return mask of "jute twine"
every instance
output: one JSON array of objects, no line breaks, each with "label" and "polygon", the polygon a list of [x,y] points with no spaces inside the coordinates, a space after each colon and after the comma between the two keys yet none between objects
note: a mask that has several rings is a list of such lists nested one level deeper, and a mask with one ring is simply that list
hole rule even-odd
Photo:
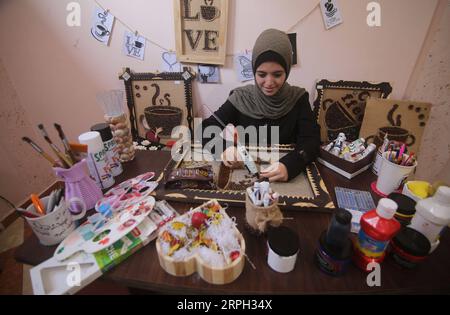
[{"label": "jute twine", "polygon": [[276,227],[280,225],[283,220],[283,216],[279,207],[278,206],[278,200],[274,201],[270,206],[266,207],[262,207],[254,205],[249,196],[246,190],[246,199],[245,203],[246,207],[246,220],[248,225],[255,230],[260,233],[265,233],[268,225]]}]

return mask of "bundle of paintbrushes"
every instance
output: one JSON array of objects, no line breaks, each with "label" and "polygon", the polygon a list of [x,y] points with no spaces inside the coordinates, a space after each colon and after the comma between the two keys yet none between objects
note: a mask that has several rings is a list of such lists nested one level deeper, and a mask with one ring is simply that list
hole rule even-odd
[{"label": "bundle of paintbrushes", "polygon": [[31,145],[33,149],[37,151],[40,155],[50,162],[53,167],[57,167],[68,168],[72,167],[77,161],[69,143],[60,125],[55,123],[54,126],[57,131],[60,138],[63,144],[64,148],[64,152],[59,149],[57,145],[53,143],[43,125],[44,124],[39,124],[38,127],[41,133],[45,140],[50,146],[53,151],[57,157],[55,160],[51,155],[46,152],[34,142],[34,141],[27,137],[24,137],[21,139]]}]

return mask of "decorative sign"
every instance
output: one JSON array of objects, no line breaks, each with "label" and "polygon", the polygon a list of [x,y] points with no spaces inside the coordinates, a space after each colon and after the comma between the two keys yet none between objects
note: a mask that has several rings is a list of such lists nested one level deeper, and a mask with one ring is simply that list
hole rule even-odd
[{"label": "decorative sign", "polygon": [[99,7],[95,7],[93,18],[93,23],[91,29],[91,33],[94,38],[99,41],[108,46],[112,30],[114,20],[114,16],[107,11],[105,11]]},{"label": "decorative sign", "polygon": [[219,81],[219,68],[218,66],[204,65],[199,65],[198,68],[198,80],[202,83],[218,83]]},{"label": "decorative sign", "polygon": [[177,58],[181,62],[212,64],[224,65],[225,61],[226,53],[227,23],[228,11],[228,0],[174,0],[174,15]]},{"label": "decorative sign", "polygon": [[235,67],[239,81],[243,82],[251,80],[253,80],[254,77],[252,69],[252,63],[251,61],[252,57],[252,53],[249,51],[244,52],[246,53],[241,53],[236,55],[234,59],[235,63]]},{"label": "decorative sign", "polygon": [[164,72],[181,72],[181,64],[177,61],[177,57],[175,52],[163,52],[162,55],[162,68]]},{"label": "decorative sign", "polygon": [[124,37],[123,48],[123,52],[128,56],[136,58],[142,60],[144,59],[145,51],[145,42],[146,44],[145,38],[137,34],[133,34],[132,32],[126,31],[125,30]]},{"label": "decorative sign", "polygon": [[342,24],[343,20],[340,13],[340,9],[338,8],[337,1],[335,0],[321,0],[321,1],[320,5],[325,25],[325,26],[327,30],[337,25]]}]

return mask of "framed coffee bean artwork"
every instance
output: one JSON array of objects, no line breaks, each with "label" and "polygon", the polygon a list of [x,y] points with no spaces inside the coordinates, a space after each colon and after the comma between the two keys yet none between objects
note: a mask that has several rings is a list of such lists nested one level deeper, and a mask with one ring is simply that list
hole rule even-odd
[{"label": "framed coffee bean artwork", "polygon": [[171,140],[176,140],[171,138],[173,128],[181,125],[188,127],[193,136],[193,112],[192,89],[192,81],[195,76],[188,68],[183,68],[183,72],[143,73],[134,73],[128,68],[118,77],[124,81],[132,135],[134,141],[140,141],[145,139],[164,144]]},{"label": "framed coffee bean artwork", "polygon": [[387,98],[392,91],[390,83],[386,82],[376,83],[348,81],[342,81],[332,82],[324,79],[317,82],[316,87],[317,94],[314,103],[314,111],[317,120],[321,127],[321,142],[328,142],[334,139],[342,132],[346,135],[348,142],[358,138],[363,119],[365,115],[366,101],[370,98]]},{"label": "framed coffee bean artwork", "polygon": [[366,106],[365,117],[360,132],[360,136],[365,138],[369,142],[374,142],[377,146],[382,143],[385,136],[390,140],[400,141],[406,144],[409,152],[414,152],[417,157],[419,149],[421,143],[421,139],[429,117],[432,105],[427,103],[412,101],[376,99],[369,99]]},{"label": "framed coffee bean artwork", "polygon": [[209,64],[224,65],[226,56],[227,29],[228,11],[228,0],[174,0],[174,10],[175,32],[177,59],[182,62],[188,63]]}]

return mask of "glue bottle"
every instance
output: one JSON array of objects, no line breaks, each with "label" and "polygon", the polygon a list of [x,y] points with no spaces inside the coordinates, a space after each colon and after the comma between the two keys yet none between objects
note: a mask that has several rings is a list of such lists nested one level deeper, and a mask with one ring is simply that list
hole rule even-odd
[{"label": "glue bottle", "polygon": [[410,227],[420,232],[427,237],[431,244],[431,252],[438,246],[440,234],[445,227],[450,223],[450,187],[444,186],[440,186],[437,190],[434,196],[418,201],[416,205],[416,214],[412,219]]},{"label": "glue bottle", "polygon": [[394,217],[398,206],[393,200],[386,198],[382,198],[379,202],[377,208],[367,212],[362,216],[360,222],[361,228],[359,233],[355,242],[355,252],[353,258],[354,263],[360,268],[367,272],[367,265],[372,262],[381,263],[384,259],[386,249],[390,241],[400,229],[401,225]]},{"label": "glue bottle", "polygon": [[101,189],[105,189],[111,187],[115,182],[106,159],[106,154],[102,140],[99,132],[95,131],[92,131],[81,134],[78,139],[81,144],[86,144],[88,147],[88,157],[87,162],[89,170],[91,177],[95,180],[97,184]]},{"label": "glue bottle", "polygon": [[117,145],[113,137],[109,124],[105,123],[100,123],[91,127],[91,131],[96,131],[100,133],[106,153],[107,162],[110,166],[112,175],[117,176],[121,174],[123,170],[119,157],[119,150]]}]

